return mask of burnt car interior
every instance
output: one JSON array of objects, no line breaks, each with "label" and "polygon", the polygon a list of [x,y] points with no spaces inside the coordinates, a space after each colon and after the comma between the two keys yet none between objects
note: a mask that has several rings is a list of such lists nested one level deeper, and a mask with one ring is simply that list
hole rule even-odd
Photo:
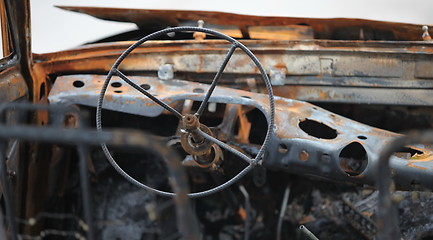
[{"label": "burnt car interior", "polygon": [[432,130],[433,48],[428,26],[357,19],[331,19],[252,16],[218,12],[58,6],[63,10],[77,12],[110,21],[136,23],[137,29],[88,43],[69,50],[42,54],[31,53],[30,4],[28,0],[0,1],[3,53],[0,63],[0,178],[1,185],[0,239],[228,239],[433,239],[433,134]]}]

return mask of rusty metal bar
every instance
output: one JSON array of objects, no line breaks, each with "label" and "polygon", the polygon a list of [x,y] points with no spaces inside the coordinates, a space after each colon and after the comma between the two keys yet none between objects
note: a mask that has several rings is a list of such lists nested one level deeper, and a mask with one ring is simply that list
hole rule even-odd
[{"label": "rusty metal bar", "polygon": [[316,236],[303,225],[302,224],[299,228],[301,233],[309,240],[319,240]]},{"label": "rusty metal bar", "polygon": [[82,192],[83,212],[84,218],[88,227],[87,232],[86,230],[87,235],[87,239],[91,240],[95,239],[94,234],[94,225],[92,216],[91,211],[93,209],[90,194],[90,186],[88,174],[87,163],[87,159],[89,152],[88,146],[79,144],[77,148],[78,155],[79,159],[79,165],[80,183]]},{"label": "rusty metal bar", "polygon": [[411,144],[419,143],[428,144],[433,143],[433,131],[413,131],[404,136],[397,138],[392,142],[387,145],[381,154],[379,160],[376,170],[376,184],[379,191],[378,204],[378,218],[377,223],[378,229],[377,238],[383,240],[387,240],[400,239],[400,233],[397,218],[397,212],[391,198],[390,189],[392,182],[392,177],[389,164],[391,155],[398,150]]},{"label": "rusty metal bar", "polygon": [[13,240],[17,240],[17,228],[15,222],[14,206],[12,198],[11,191],[7,174],[5,158],[4,153],[5,155],[5,143],[6,142],[0,141],[0,176],[1,184],[3,191],[3,196],[5,204],[6,219],[7,218],[8,219],[10,232],[11,232],[11,239]]},{"label": "rusty metal bar", "polygon": [[234,154],[243,160],[250,164],[253,164],[257,162],[255,162],[250,158],[244,154],[230,146],[219,140],[207,134],[199,129],[197,130],[198,134],[199,134],[204,138],[216,144],[230,152]]}]

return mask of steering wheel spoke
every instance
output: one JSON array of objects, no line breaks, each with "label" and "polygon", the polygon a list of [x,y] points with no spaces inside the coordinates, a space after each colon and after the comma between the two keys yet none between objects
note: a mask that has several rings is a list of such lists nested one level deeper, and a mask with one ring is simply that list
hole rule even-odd
[{"label": "steering wheel spoke", "polygon": [[237,150],[223,142],[211,136],[204,132],[199,129],[198,132],[202,137],[209,141],[210,141],[219,146],[234,154],[243,160],[250,164],[251,164],[255,163],[253,159],[250,158],[241,152]]},{"label": "steering wheel spoke", "polygon": [[180,119],[182,119],[183,116],[176,110],[164,102],[155,97],[139,85],[138,85],[131,80],[126,76],[119,70],[116,67],[115,72],[117,76],[118,76],[128,84],[143,94],[148,97],[152,100],[158,104],[162,107],[174,114],[174,115]]},{"label": "steering wheel spoke", "polygon": [[207,92],[205,97],[195,115],[199,118],[202,114],[205,108],[206,107],[210,97],[212,94],[224,70],[226,66],[237,47],[237,44],[232,44],[232,45],[225,57],[223,62],[221,66],[215,76]]}]

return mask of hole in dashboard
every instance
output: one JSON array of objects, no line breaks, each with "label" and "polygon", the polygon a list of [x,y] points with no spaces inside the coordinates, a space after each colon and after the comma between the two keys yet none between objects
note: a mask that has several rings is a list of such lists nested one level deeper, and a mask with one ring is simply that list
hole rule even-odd
[{"label": "hole in dashboard", "polygon": [[278,151],[283,154],[287,153],[288,151],[288,146],[286,144],[282,143],[280,143],[279,146]]},{"label": "hole in dashboard", "polygon": [[118,82],[115,82],[111,83],[111,86],[115,88],[118,88],[122,86],[122,83]]},{"label": "hole in dashboard", "polygon": [[73,86],[77,88],[80,88],[84,86],[85,85],[83,81],[77,80],[73,82]]},{"label": "hole in dashboard", "polygon": [[146,90],[148,90],[152,87],[148,84],[142,84],[139,86]]},{"label": "hole in dashboard", "polygon": [[394,155],[395,156],[400,158],[409,159],[414,156],[417,155],[421,155],[425,153],[421,151],[410,147],[404,147],[406,148],[402,148],[395,152]]},{"label": "hole in dashboard", "polygon": [[266,136],[267,131],[268,127],[268,123],[264,114],[259,109],[255,108],[247,113],[246,116],[248,120],[251,124],[250,133],[248,138],[250,143],[255,144],[261,144],[263,143]]},{"label": "hole in dashboard", "polygon": [[339,164],[340,168],[350,176],[356,176],[360,174],[364,171],[367,166],[368,162],[368,158],[367,153],[363,145],[357,142],[353,142],[348,145],[342,149],[339,155]]},{"label": "hole in dashboard", "polygon": [[200,88],[194,88],[193,91],[195,93],[204,93],[204,89]]},{"label": "hole in dashboard", "polygon": [[320,122],[306,118],[306,119],[301,120],[298,125],[304,132],[311,136],[322,139],[335,139],[338,135],[336,130]]}]

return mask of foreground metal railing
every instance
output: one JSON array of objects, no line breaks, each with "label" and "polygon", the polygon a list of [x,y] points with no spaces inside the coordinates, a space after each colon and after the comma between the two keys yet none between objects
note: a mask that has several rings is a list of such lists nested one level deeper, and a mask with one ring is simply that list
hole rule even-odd
[{"label": "foreground metal railing", "polygon": [[[123,147],[143,149],[160,155],[166,162],[173,181],[170,181],[173,189],[176,194],[175,199],[179,230],[184,239],[198,239],[198,225],[190,205],[187,195],[189,191],[185,174],[182,168],[178,157],[174,152],[167,149],[153,137],[136,130],[122,130],[98,131],[84,127],[84,122],[78,109],[71,106],[58,106],[36,105],[25,103],[0,104],[0,141],[0,178],[5,206],[6,217],[8,224],[8,231],[14,240],[19,238],[18,230],[15,224],[16,220],[12,198],[12,192],[8,176],[5,155],[6,151],[7,141],[11,139],[36,142],[58,144],[63,144],[76,147],[78,153],[80,184],[82,199],[84,220],[87,227],[84,228],[86,233],[87,239],[95,239],[93,230],[94,230],[91,211],[92,211],[88,175],[88,171],[86,161],[89,151],[89,147],[104,144],[114,147]],[[51,117],[51,121],[49,125],[43,126],[33,126],[20,123],[6,124],[5,118],[7,111],[25,112],[44,111],[48,112]],[[73,126],[64,126],[70,117],[75,118]]]},{"label": "foreground metal railing", "polygon": [[[179,231],[181,232],[184,239],[199,239],[199,234],[197,221],[189,203],[187,182],[178,157],[174,152],[166,149],[156,138],[136,130],[123,130],[98,131],[85,127],[82,114],[74,106],[58,106],[36,105],[25,103],[0,104],[0,179],[4,203],[7,227],[6,235],[9,235],[11,239],[40,239],[19,234],[16,223],[31,222],[40,217],[44,217],[46,213],[27,221],[23,221],[16,217],[14,211],[14,203],[12,199],[12,192],[6,161],[11,161],[10,155],[7,151],[7,144],[9,140],[20,141],[28,141],[41,143],[62,144],[77,148],[80,183],[82,198],[84,222],[85,226],[83,229],[87,239],[95,239],[92,217],[91,194],[86,161],[91,146],[97,146],[103,143],[113,147],[119,147],[138,148],[161,155],[166,162],[173,181],[170,182],[176,195],[175,199]],[[389,191],[392,181],[389,160],[390,156],[401,148],[411,144],[418,143],[428,144],[433,142],[433,131],[418,132],[409,133],[390,143],[381,155],[376,176],[379,192],[378,215],[378,239],[399,239],[399,233],[397,213]],[[7,124],[6,116],[9,111],[24,112],[47,111],[51,117],[48,126],[34,126],[18,122]],[[43,235],[56,234],[56,230],[45,231]],[[65,216],[58,216],[54,213],[49,213],[50,217],[62,218]],[[0,238],[4,235],[3,228],[0,228]],[[136,185],[140,183],[131,182]]]},{"label": "foreground metal railing", "polygon": [[403,136],[397,138],[383,149],[376,171],[376,186],[379,191],[378,206],[378,217],[377,222],[378,230],[377,235],[378,239],[385,240],[401,239],[401,235],[398,223],[398,213],[391,195],[392,177],[391,169],[389,165],[390,157],[399,150],[407,146],[414,144],[423,144],[427,145],[433,143],[433,131],[412,131]]}]

